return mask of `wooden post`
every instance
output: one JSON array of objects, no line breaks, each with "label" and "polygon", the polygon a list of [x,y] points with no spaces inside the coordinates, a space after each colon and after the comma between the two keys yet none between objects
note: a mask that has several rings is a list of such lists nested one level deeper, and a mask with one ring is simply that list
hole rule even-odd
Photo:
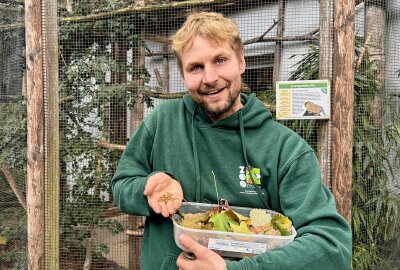
[{"label": "wooden post", "polygon": [[166,93],[168,93],[170,92],[169,85],[170,78],[169,59],[169,52],[168,48],[169,48],[168,44],[163,44],[163,74],[162,78],[163,86],[162,91]]},{"label": "wooden post", "polygon": [[[127,135],[127,119],[126,104],[120,104],[117,102],[111,102],[110,113],[112,134],[111,139],[112,142],[121,143],[125,143]],[[120,65],[126,65],[127,61],[127,49],[124,43],[113,42],[112,45],[112,53],[113,59],[117,61]],[[111,77],[111,83],[116,84],[127,83],[127,73],[124,71],[119,71],[117,72],[112,72]]]},{"label": "wooden post", "polygon": [[[145,61],[146,51],[139,41],[133,49],[133,58],[132,65],[134,66],[135,74],[133,74],[133,79],[137,88],[137,93],[133,110],[131,112],[130,131],[131,135],[136,129],[142,120],[143,120],[144,114],[143,91],[144,81],[138,72],[142,72],[145,67]],[[142,239],[128,233],[129,250],[128,269],[131,270],[141,268],[139,263],[140,259],[141,247],[141,240]],[[128,218],[129,226],[132,228],[136,228],[139,224],[143,222],[144,218],[137,216],[129,215]]]},{"label": "wooden post", "polygon": [[133,133],[143,119],[144,115],[143,91],[144,81],[140,76],[139,72],[142,72],[145,66],[145,61],[146,51],[144,47],[140,45],[140,41],[137,46],[133,48],[133,62],[134,68],[137,72],[133,75],[133,79],[137,88],[137,93],[133,110],[131,114],[131,121],[130,125],[131,129],[131,133]]},{"label": "wooden post", "polygon": [[333,123],[332,130],[332,137],[333,141],[332,148],[332,190],[335,197],[338,211],[351,224],[352,176],[352,150],[354,93],[354,81],[355,21],[355,0],[336,0],[334,3],[334,30],[333,59],[333,104],[332,119]]},{"label": "wooden post", "polygon": [[[333,0],[320,1],[320,24],[319,59],[319,79],[326,79],[332,82],[332,54],[333,32]],[[331,144],[331,122],[320,120],[318,128],[318,139],[317,144],[318,149],[317,153],[321,171],[321,176],[325,184],[329,187],[331,187],[331,158],[330,154]]]},{"label": "wooden post", "polygon": [[45,177],[47,185],[45,192],[45,198],[46,208],[45,213],[46,217],[45,222],[45,232],[46,236],[45,249],[45,261],[46,269],[59,269],[59,237],[60,233],[59,229],[60,213],[60,176],[59,147],[60,143],[59,132],[59,108],[58,65],[58,23],[57,0],[47,0],[43,6],[43,17],[45,18],[43,28],[44,41],[43,44],[43,61],[44,95],[46,99],[44,104],[46,109],[44,114],[45,124]]},{"label": "wooden post", "polygon": [[[277,41],[276,40],[274,58],[273,79],[273,86],[275,86],[277,80],[278,81],[279,79],[280,69],[282,57],[282,47],[283,43],[281,40]],[[283,37],[284,31],[284,23],[285,19],[283,16],[283,19],[278,22],[277,27],[277,38],[279,39]],[[284,17],[285,11],[285,0],[279,0],[278,9],[278,18],[282,18],[283,15]]]},{"label": "wooden post", "polygon": [[28,259],[28,270],[40,270],[44,269],[44,255],[45,251],[44,244],[44,233],[45,229],[44,224],[45,213],[44,202],[45,195],[44,190],[44,124],[43,99],[43,75],[42,34],[41,11],[41,0],[25,0],[25,24],[26,46],[26,57],[27,115],[27,181],[26,185],[27,191],[27,205]]},{"label": "wooden post", "polygon": [[386,27],[386,1],[379,2],[370,0],[365,2],[365,24],[366,36],[370,37],[364,42],[367,49],[370,60],[376,63],[378,72],[376,81],[378,94],[377,94],[372,102],[373,104],[373,109],[371,115],[374,125],[381,129],[382,121],[382,99],[384,90],[385,72],[385,49]]}]

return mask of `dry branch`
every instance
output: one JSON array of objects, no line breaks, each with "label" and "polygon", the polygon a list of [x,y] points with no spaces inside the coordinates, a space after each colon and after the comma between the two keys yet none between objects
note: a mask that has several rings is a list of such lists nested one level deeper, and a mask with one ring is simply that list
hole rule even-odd
[{"label": "dry branch", "polygon": [[[110,18],[115,16],[126,15],[144,12],[158,11],[168,9],[172,9],[189,7],[205,5],[212,4],[221,4],[230,3],[233,1],[229,0],[188,0],[190,1],[175,2],[155,5],[141,6],[131,6],[107,12],[102,13],[92,14],[84,16],[65,17],[58,20],[62,23],[75,22],[88,22],[97,20]],[[24,23],[14,23],[16,24],[0,25],[0,31],[21,28],[25,27]]]},{"label": "dry branch", "polygon": [[0,161],[0,170],[4,175],[11,188],[18,200],[21,205],[25,210],[26,212],[26,200],[22,193],[20,191],[17,184],[11,171],[1,159]]},{"label": "dry branch", "polygon": [[67,96],[66,96],[62,98],[60,98],[59,103],[61,104],[65,102],[75,100],[75,96],[71,95]]},{"label": "dry branch", "polygon": [[187,95],[187,91],[183,92],[167,93],[163,92],[147,91],[143,91],[142,94],[148,97],[162,99],[177,99],[182,98],[186,93]]},{"label": "dry branch", "polygon": [[130,236],[139,237],[143,237],[143,230],[128,230],[130,229],[126,230],[126,234]]},{"label": "dry branch", "polygon": [[101,140],[97,143],[99,147],[107,149],[112,150],[124,151],[125,147],[124,145],[115,144],[111,143],[108,142],[103,139]]},{"label": "dry branch", "polygon": [[[283,17],[283,16],[277,20],[268,30],[258,37],[247,40],[243,42],[243,45],[248,45],[256,43],[267,42],[271,42],[304,41],[308,41],[313,40],[318,41],[319,37],[314,35],[319,32],[319,27],[310,32],[306,34],[297,36],[275,37],[265,37],[266,34],[273,29],[273,28]],[[158,35],[150,34],[141,35],[143,39],[163,44],[169,44],[172,42],[167,37]],[[145,55],[147,56],[157,56],[164,55],[167,53],[159,51],[157,52],[150,52]],[[167,55],[173,55],[173,51],[169,51]]]},{"label": "dry branch", "polygon": [[171,41],[168,37],[159,35],[151,34],[144,34],[140,36],[142,37],[142,39],[151,41],[164,44],[170,44],[171,42]]},{"label": "dry branch", "polygon": [[182,8],[186,7],[202,5],[209,4],[220,4],[231,2],[230,0],[190,0],[192,1],[187,1],[167,3],[163,4],[143,6],[132,6],[115,10],[108,12],[93,14],[85,16],[81,16],[69,17],[61,18],[61,22],[85,22],[92,21],[100,19],[105,19],[119,15],[127,15],[135,13],[147,12],[152,11],[158,11],[166,9]]},{"label": "dry branch", "polygon": [[368,34],[365,40],[364,45],[361,49],[360,53],[358,57],[355,65],[355,69],[358,70],[360,68],[361,64],[363,61],[366,53],[366,49],[368,45],[369,44],[372,37],[371,33],[368,33]]},{"label": "dry branch", "polygon": [[244,42],[244,45],[246,45],[262,41],[262,40],[265,36],[267,34],[285,17],[283,16],[281,16],[276,22],[274,19],[274,22],[263,34],[258,37],[251,39],[248,40]]},{"label": "dry branch", "polygon": [[319,30],[319,28],[316,29],[306,34],[297,36],[276,37],[264,37],[260,39],[258,38],[254,38],[243,42],[244,45],[248,45],[253,43],[266,42],[274,42],[293,41],[300,41],[319,40],[318,36],[314,36]]},{"label": "dry branch", "polygon": [[15,24],[0,25],[0,31],[13,30],[13,29],[24,28],[24,23],[13,23]]}]

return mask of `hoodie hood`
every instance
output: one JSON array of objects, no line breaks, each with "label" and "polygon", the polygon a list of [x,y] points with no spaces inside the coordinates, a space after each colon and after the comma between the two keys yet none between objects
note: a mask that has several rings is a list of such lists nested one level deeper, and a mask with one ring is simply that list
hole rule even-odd
[{"label": "hoodie hood", "polygon": [[242,93],[240,96],[242,103],[245,106],[239,110],[231,115],[225,118],[218,121],[214,122],[205,114],[203,109],[199,107],[193,100],[191,96],[188,94],[183,97],[183,100],[186,108],[191,115],[192,119],[197,122],[206,123],[213,127],[218,128],[235,129],[239,129],[240,125],[239,112],[242,116],[243,124],[243,129],[253,129],[259,127],[262,123],[268,119],[272,118],[271,113],[259,99],[257,99],[254,93],[247,95]]}]

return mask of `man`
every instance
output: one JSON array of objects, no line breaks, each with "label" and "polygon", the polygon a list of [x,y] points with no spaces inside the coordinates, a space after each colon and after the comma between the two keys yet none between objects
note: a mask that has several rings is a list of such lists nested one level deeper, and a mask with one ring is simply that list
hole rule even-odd
[{"label": "man", "polygon": [[[241,75],[245,70],[244,49],[235,23],[220,14],[203,12],[190,15],[185,23],[172,39],[172,46],[189,95],[184,96],[182,100],[167,101],[157,106],[151,114],[145,118],[131,138],[122,156],[112,182],[113,195],[118,206],[123,212],[146,217],[141,258],[141,269],[202,269],[206,270],[241,269],[325,269],[340,270],[349,269],[351,258],[351,233],[348,223],[336,212],[333,194],[322,184],[320,171],[315,154],[311,147],[295,133],[272,119],[271,114],[254,94],[249,95],[241,94]],[[289,217],[297,231],[297,238],[287,246],[252,257],[234,261],[223,258],[184,235],[180,239],[183,245],[194,253],[196,260],[187,260],[174,242],[172,221],[168,217],[180,207],[183,199],[192,202],[217,202],[218,198],[226,198],[230,205],[254,208],[269,208]]]}]

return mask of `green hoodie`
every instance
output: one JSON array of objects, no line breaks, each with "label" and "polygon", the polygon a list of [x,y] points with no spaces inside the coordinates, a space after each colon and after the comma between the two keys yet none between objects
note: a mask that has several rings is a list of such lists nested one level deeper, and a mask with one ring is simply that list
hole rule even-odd
[{"label": "green hoodie", "polygon": [[[313,149],[294,132],[271,118],[271,114],[254,94],[248,95],[241,94],[243,108],[226,118],[213,123],[187,94],[182,100],[166,101],[157,106],[142,122],[127,144],[112,181],[112,190],[116,204],[125,213],[146,217],[141,257],[141,269],[149,270],[166,269],[177,269],[176,260],[181,251],[174,242],[172,221],[152,211],[143,192],[148,177],[157,172],[166,172],[181,183],[185,200],[193,202],[210,202],[217,203],[217,198],[227,199],[230,205],[254,208],[269,208],[290,217],[297,232],[297,236],[291,244],[278,249],[238,261],[227,261],[228,270],[261,269],[288,270],[303,269],[346,270],[350,268],[351,256],[351,231],[349,225],[336,211],[334,199],[331,193],[322,183],[320,169]],[[252,166],[254,175],[253,181],[245,174],[245,166]]]}]

